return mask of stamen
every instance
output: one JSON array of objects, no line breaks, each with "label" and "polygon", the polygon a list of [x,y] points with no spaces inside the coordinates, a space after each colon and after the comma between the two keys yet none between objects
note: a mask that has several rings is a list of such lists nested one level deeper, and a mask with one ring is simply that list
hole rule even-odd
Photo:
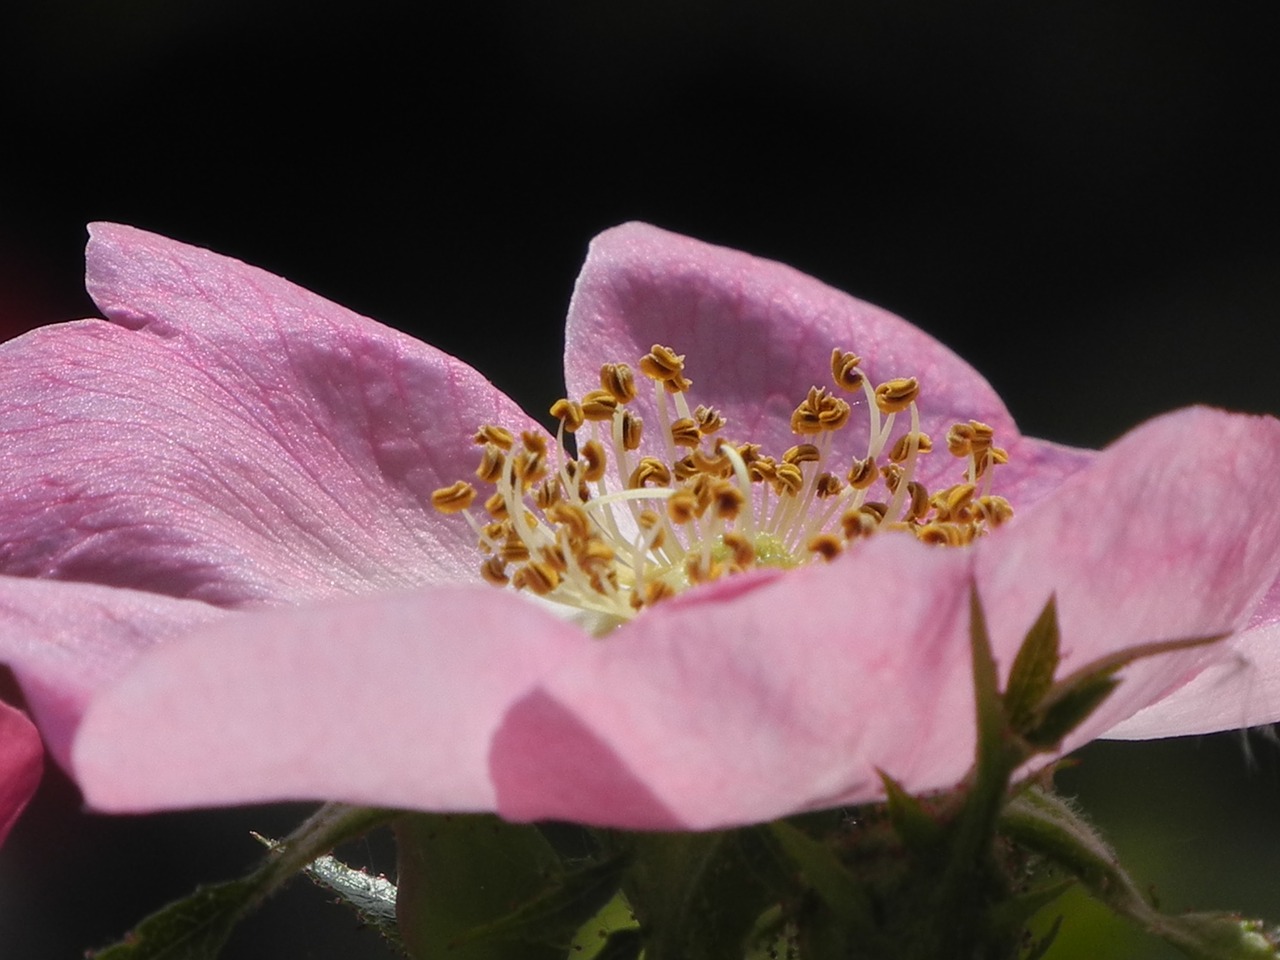
[{"label": "stamen", "polygon": [[[470,512],[478,491],[464,480],[432,492],[433,506],[444,514],[462,514],[486,555],[479,572],[486,582],[523,589],[589,613],[596,627],[617,623],[687,587],[762,566],[792,567],[820,557],[832,563],[858,539],[887,531],[909,532],[925,543],[962,547],[1010,518],[1013,508],[991,490],[994,468],[1008,461],[990,426],[972,419],[946,431],[947,451],[965,462],[965,479],[932,495],[916,477],[919,459],[930,454],[934,443],[920,428],[921,385],[914,377],[891,378],[873,387],[855,353],[835,348],[830,363],[833,390],[863,394],[867,429],[866,452],[847,461],[847,473],[833,463],[834,435],[849,424],[854,407],[827,387],[812,386],[791,414],[791,426],[799,441],[779,455],[740,438],[707,440],[731,425],[717,409],[685,399],[693,383],[684,373],[685,356],[657,343],[636,365],[653,383],[658,453],[639,454],[646,433],[641,418],[629,407],[637,398],[636,373],[627,362],[602,365],[599,387],[578,398],[561,398],[549,410],[558,423],[556,453],[551,455],[545,434],[530,430],[517,437],[498,425],[482,425],[473,438],[483,449],[474,476],[492,488],[479,519]],[[589,425],[589,436],[576,438],[576,459],[564,452],[565,438]],[[910,428],[894,438],[895,419],[908,412]],[[867,499],[878,488],[885,499]]]}]

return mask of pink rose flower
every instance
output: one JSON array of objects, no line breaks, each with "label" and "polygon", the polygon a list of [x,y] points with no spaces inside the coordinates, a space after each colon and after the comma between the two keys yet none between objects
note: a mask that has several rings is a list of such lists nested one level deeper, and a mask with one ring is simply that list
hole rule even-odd
[{"label": "pink rose flower", "polygon": [[[825,505],[871,502],[838,479],[822,494],[808,453],[795,454],[803,496],[790,500],[758,483],[724,511],[742,510],[754,569],[714,579],[710,570],[736,542],[709,520],[716,550],[677,538],[670,551],[701,559],[704,584],[682,590],[681,567],[620,566],[648,533],[633,493],[619,495],[624,459],[649,454],[669,462],[681,397],[646,382],[626,407],[646,423],[639,448],[628,449],[618,412],[578,431],[607,452],[591,520],[607,542],[594,586],[587,561],[515,574],[524,591],[484,583],[477,537],[507,537],[481,508],[441,514],[432,501],[491,453],[500,493],[521,494],[512,463],[544,446],[555,478],[555,438],[465,363],[245,264],[124,226],[95,225],[88,251],[88,289],[106,317],[40,329],[0,347],[0,428],[6,434],[0,512],[0,656],[14,667],[50,750],[98,810],[122,811],[309,798],[425,810],[494,810],[512,819],[555,818],[632,828],[711,828],[883,797],[878,767],[915,792],[954,785],[969,767],[975,743],[966,610],[971,583],[981,593],[1002,670],[1050,595],[1057,595],[1066,671],[1139,642],[1232,632],[1226,643],[1152,658],[1127,668],[1120,689],[1062,745],[1066,751],[1100,735],[1163,736],[1242,726],[1280,718],[1280,677],[1272,644],[1278,614],[1280,422],[1193,408],[1150,421],[1098,454],[1021,436],[992,387],[952,352],[903,321],[778,264],[631,223],[596,238],[573,296],[565,339],[569,399],[600,389],[602,364],[639,361],[657,343],[683,354],[689,401],[718,409],[725,436],[775,455],[811,439],[820,464],[843,464],[872,452],[883,467],[898,436],[927,434],[940,449],[952,423],[989,425],[1001,455],[965,472],[945,448],[923,456],[919,438],[901,448],[902,495],[875,480],[895,524],[921,532],[911,487],[987,499],[991,521],[943,531],[963,545],[938,547],[901,531],[819,542]],[[826,391],[815,400],[843,430],[796,437],[791,420],[811,389],[832,383],[832,347],[862,355],[843,414]],[[915,377],[919,396],[892,432],[869,387]],[[509,429],[526,454],[492,452],[472,439],[485,424]],[[729,489],[751,470],[740,450],[722,472]],[[995,494],[1013,504],[1013,519],[994,516]],[[567,617],[559,600],[575,599],[588,613]],[[496,349],[520,350],[519,340],[495,336]]]},{"label": "pink rose flower", "polygon": [[29,720],[19,711],[0,702],[0,844],[4,840],[37,788],[42,772],[43,754],[38,733]]}]

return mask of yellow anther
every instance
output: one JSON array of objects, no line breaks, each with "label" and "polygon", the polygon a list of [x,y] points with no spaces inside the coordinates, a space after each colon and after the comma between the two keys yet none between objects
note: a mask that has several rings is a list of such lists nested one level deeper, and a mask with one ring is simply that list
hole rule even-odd
[{"label": "yellow anther", "polygon": [[562,398],[552,405],[549,412],[551,416],[562,422],[565,432],[574,433],[583,425],[585,419],[581,403]]},{"label": "yellow anther", "polygon": [[948,431],[946,440],[949,451],[955,456],[963,458],[988,449],[991,445],[994,432],[992,427],[979,421],[971,420],[967,423],[956,423]]},{"label": "yellow anther", "polygon": [[700,555],[694,555],[687,559],[684,566],[689,582],[695,584],[708,583],[720,578],[724,572],[723,565],[709,558],[705,558]]},{"label": "yellow anther", "polygon": [[1001,496],[990,495],[979,498],[977,502],[977,508],[985,520],[993,526],[997,526],[1011,518],[1014,511],[1008,500]]},{"label": "yellow anther", "polygon": [[513,530],[508,535],[496,554],[505,562],[512,563],[520,563],[529,559],[531,555],[528,546],[522,538]]},{"label": "yellow anther", "polygon": [[496,492],[485,500],[484,504],[484,508],[489,515],[499,520],[507,519],[509,516],[506,499],[501,492]]},{"label": "yellow anther", "polygon": [[562,495],[559,483],[555,480],[549,479],[538,485],[534,492],[534,501],[538,508],[545,511],[554,504],[562,501]]},{"label": "yellow anther", "polygon": [[815,479],[815,492],[818,497],[825,498],[838,495],[844,488],[843,482],[831,472],[824,472]]},{"label": "yellow anther", "polygon": [[773,486],[776,492],[794,496],[803,488],[803,473],[798,465],[790,463],[782,463],[777,465],[773,479]]},{"label": "yellow anther", "polygon": [[586,420],[596,422],[602,422],[611,420],[618,405],[617,401],[609,391],[601,389],[589,391],[583,398],[581,404],[583,415]]},{"label": "yellow anther", "polygon": [[667,499],[667,512],[672,521],[679,525],[683,525],[692,521],[698,513],[698,500],[694,493],[687,489],[681,489]]},{"label": "yellow anther", "polygon": [[896,493],[898,488],[905,474],[903,467],[897,464],[888,464],[880,468],[880,472],[886,486],[890,492]]},{"label": "yellow anther", "polygon": [[636,398],[636,390],[632,368],[624,363],[608,363],[601,368],[600,377],[601,387],[614,397],[618,404],[625,404]]},{"label": "yellow anther", "polygon": [[437,511],[446,514],[457,513],[466,509],[471,505],[477,495],[476,489],[470,484],[463,481],[459,481],[448,487],[435,490],[431,495],[432,504]]},{"label": "yellow anther", "polygon": [[539,559],[558,574],[563,575],[568,569],[568,564],[563,549],[558,545],[543,548],[539,553]]},{"label": "yellow anther", "polygon": [[725,533],[722,539],[724,547],[730,551],[733,559],[733,565],[740,570],[748,569],[754,564],[756,556],[755,550],[750,540],[741,534],[736,532]]},{"label": "yellow anther", "polygon": [[615,559],[617,553],[604,540],[597,536],[584,541],[578,545],[574,552],[575,560],[585,569],[589,569],[605,567]]},{"label": "yellow anther", "polygon": [[912,438],[915,438],[917,453],[929,453],[932,449],[932,442],[929,436],[923,433],[907,433],[898,438],[895,442],[888,455],[889,459],[896,463],[901,463],[907,460],[910,453]]},{"label": "yellow anther", "polygon": [[548,470],[545,454],[523,450],[515,455],[513,472],[520,484],[522,490],[526,490],[546,477]]},{"label": "yellow anther", "polygon": [[580,452],[580,462],[583,466],[583,479],[589,482],[598,482],[605,476],[606,460],[605,448],[602,443],[597,440],[592,440],[584,444]]},{"label": "yellow anther", "polygon": [[694,476],[686,488],[696,498],[696,515],[701,517],[713,503],[715,498],[715,487],[716,481],[704,475],[699,474]]},{"label": "yellow anther", "polygon": [[872,486],[880,474],[876,463],[872,457],[860,459],[854,459],[847,475],[847,479],[850,485],[856,489],[864,490]]},{"label": "yellow anther", "polygon": [[478,445],[491,443],[504,450],[509,450],[515,441],[512,433],[504,428],[494,425],[482,425],[472,439]]},{"label": "yellow anther", "polygon": [[712,505],[716,516],[723,520],[731,520],[736,519],[746,502],[746,498],[740,489],[735,485],[726,481],[719,481],[714,485]]},{"label": "yellow anther", "polygon": [[714,456],[710,456],[699,448],[693,450],[689,457],[694,467],[699,473],[722,478],[726,478],[733,473],[733,465],[728,456],[718,451]]},{"label": "yellow anther", "polygon": [[485,581],[496,586],[506,586],[511,580],[505,573],[506,563],[499,556],[491,556],[480,566],[480,574]]},{"label": "yellow anther", "polygon": [[895,378],[877,386],[875,390],[876,403],[881,412],[888,414],[900,412],[908,409],[918,396],[920,391],[919,384],[915,377],[910,378]]},{"label": "yellow anther", "polygon": [[790,425],[793,432],[802,435],[810,435],[839,429],[847,423],[850,415],[850,408],[848,402],[836,397],[823,388],[812,387],[806,398],[793,412]]},{"label": "yellow anther", "polygon": [[666,534],[666,529],[659,514],[653,510],[644,510],[638,515],[637,520],[638,525],[645,535],[651,549],[658,550],[665,544]]},{"label": "yellow anther", "polygon": [[669,485],[672,479],[670,469],[661,461],[654,457],[642,457],[629,478],[627,486],[632,489],[638,489],[649,485],[662,486]]},{"label": "yellow anther", "polygon": [[692,418],[681,418],[671,424],[670,431],[672,442],[676,445],[691,448],[697,447],[701,440],[701,431]]},{"label": "yellow anther", "polygon": [[591,522],[586,510],[579,506],[563,502],[554,505],[544,513],[550,522],[559,525],[568,532],[571,541],[586,540],[591,532]]},{"label": "yellow anther", "polygon": [[628,410],[623,410],[620,429],[623,447],[628,451],[635,451],[640,446],[643,430],[643,420],[638,416],[633,414]]},{"label": "yellow anther", "polygon": [[698,476],[700,472],[694,461],[693,456],[690,454],[675,461],[672,465],[673,475],[678,482],[683,482]]},{"label": "yellow anther", "polygon": [[662,580],[648,581],[644,589],[643,604],[651,605],[676,595],[677,591],[671,584]]},{"label": "yellow anther", "polygon": [[831,368],[833,379],[836,385],[845,391],[852,391],[859,388],[864,378],[862,373],[856,369],[861,361],[860,357],[850,352],[835,348],[832,353]]},{"label": "yellow anther", "polygon": [[691,383],[683,374],[685,356],[676,354],[670,348],[654,343],[650,352],[640,359],[640,371],[652,379],[662,382],[669,392],[682,392],[688,389]]},{"label": "yellow anther", "polygon": [[810,537],[806,544],[806,549],[810,552],[818,555],[829,562],[837,557],[843,550],[843,545],[838,537],[827,532]]},{"label": "yellow anther", "polygon": [[698,405],[693,412],[693,418],[704,436],[713,434],[724,426],[725,420],[718,410],[702,405]]},{"label": "yellow anther", "polygon": [[816,462],[822,458],[817,446],[806,443],[793,446],[784,453],[782,459],[786,463],[799,464],[809,462]]},{"label": "yellow anther", "polygon": [[974,469],[976,477],[982,477],[991,466],[1008,463],[1008,454],[1003,448],[991,447],[980,451],[975,451],[972,455],[972,461],[974,465]]},{"label": "yellow anther", "polygon": [[868,536],[875,532],[879,526],[882,518],[873,512],[860,507],[847,510],[842,514],[841,521],[842,530],[846,539],[853,540]]},{"label": "yellow anther", "polygon": [[746,461],[750,478],[754,482],[768,481],[771,485],[776,481],[777,469],[777,463],[774,458],[766,456],[758,456],[754,459]]},{"label": "yellow anther", "polygon": [[491,443],[485,445],[481,461],[475,471],[475,475],[480,481],[488,483],[496,483],[502,475],[506,460],[506,456],[502,449]]},{"label": "yellow anther", "polygon": [[924,525],[917,529],[916,534],[921,541],[927,543],[948,546],[961,546],[972,541],[973,535],[972,529],[967,525],[948,522],[939,522],[935,521]]},{"label": "yellow anther", "polygon": [[929,502],[937,513],[937,518],[944,521],[959,518],[964,519],[961,515],[975,495],[976,487],[968,482],[954,485],[933,496]]},{"label": "yellow anther", "polygon": [[912,480],[907,482],[908,500],[908,506],[903,519],[908,522],[920,519],[929,511],[929,493],[923,484],[917,481]]},{"label": "yellow anther", "polygon": [[590,488],[585,476],[586,465],[579,461],[573,460],[565,462],[562,469],[565,479],[565,494],[572,492],[577,494],[577,499],[584,501],[590,499]]},{"label": "yellow anther", "polygon": [[550,593],[559,585],[561,578],[559,573],[545,562],[535,561],[519,567],[515,572],[512,578],[513,585],[518,589],[527,589],[536,594],[542,596]]}]

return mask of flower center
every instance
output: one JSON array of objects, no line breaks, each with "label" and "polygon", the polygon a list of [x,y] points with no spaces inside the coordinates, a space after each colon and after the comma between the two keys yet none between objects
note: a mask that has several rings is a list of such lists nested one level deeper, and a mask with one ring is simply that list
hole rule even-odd
[{"label": "flower center", "polygon": [[[522,589],[617,623],[687,587],[762,566],[789,568],[820,558],[832,560],[855,541],[882,531],[902,531],[930,544],[962,546],[1013,515],[1008,501],[990,492],[993,467],[1008,461],[1006,451],[994,445],[992,428],[975,420],[953,425],[946,435],[946,449],[964,463],[958,482],[932,494],[915,478],[920,458],[930,454],[934,444],[920,429],[918,380],[899,377],[873,386],[860,370],[860,358],[836,347],[830,360],[834,390],[813,386],[791,416],[791,429],[801,441],[776,457],[762,452],[759,444],[722,438],[726,420],[715,408],[688,405],[691,381],[684,376],[684,356],[658,344],[637,363],[642,376],[653,382],[662,457],[638,453],[646,426],[629,406],[637,395],[636,375],[625,362],[604,365],[599,388],[576,400],[560,399],[549,410],[560,423],[554,455],[542,434],[525,432],[518,438],[499,425],[482,425],[474,439],[484,449],[475,476],[494,491],[483,501],[484,519],[470,509],[479,492],[463,480],[432,493],[434,507],[444,513],[462,513],[476,532],[485,558],[480,573],[490,583]],[[869,426],[866,452],[850,462],[833,463],[832,437],[849,424],[852,406],[841,394],[864,397]],[[575,436],[577,457],[565,451],[566,433]],[[910,427],[894,432],[905,413]]]}]

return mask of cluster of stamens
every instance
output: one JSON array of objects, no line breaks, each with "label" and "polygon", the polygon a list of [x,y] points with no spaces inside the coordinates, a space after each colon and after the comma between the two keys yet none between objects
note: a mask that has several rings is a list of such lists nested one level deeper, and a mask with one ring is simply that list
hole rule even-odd
[{"label": "cluster of stamens", "polygon": [[[483,449],[476,477],[495,491],[483,501],[483,518],[471,509],[479,494],[473,483],[461,481],[433,493],[433,505],[443,513],[461,513],[472,526],[487,557],[480,570],[487,582],[513,587],[619,620],[686,587],[759,566],[791,567],[818,557],[833,559],[852,542],[884,530],[904,531],[932,544],[962,546],[1013,515],[1008,501],[990,492],[993,467],[1008,461],[1004,450],[994,445],[992,428],[975,420],[953,425],[944,440],[949,453],[964,463],[959,482],[932,494],[915,476],[919,459],[934,449],[930,437],[921,432],[916,378],[896,378],[873,386],[860,369],[860,357],[836,348],[830,361],[835,390],[813,387],[791,415],[791,428],[801,441],[777,457],[761,453],[760,444],[723,440],[725,418],[706,405],[689,409],[683,355],[657,344],[638,363],[640,374],[653,383],[661,456],[639,453],[646,424],[628,407],[637,397],[636,375],[625,362],[604,365],[599,387],[577,400],[561,399],[549,411],[560,423],[554,454],[541,433],[525,432],[518,437],[498,425],[482,425],[474,439]],[[832,436],[849,424],[853,405],[840,394],[863,396],[870,427],[865,456],[834,464]],[[565,452],[565,434],[575,435],[577,457]],[[909,416],[909,428],[895,436],[894,427],[901,414]]]}]

